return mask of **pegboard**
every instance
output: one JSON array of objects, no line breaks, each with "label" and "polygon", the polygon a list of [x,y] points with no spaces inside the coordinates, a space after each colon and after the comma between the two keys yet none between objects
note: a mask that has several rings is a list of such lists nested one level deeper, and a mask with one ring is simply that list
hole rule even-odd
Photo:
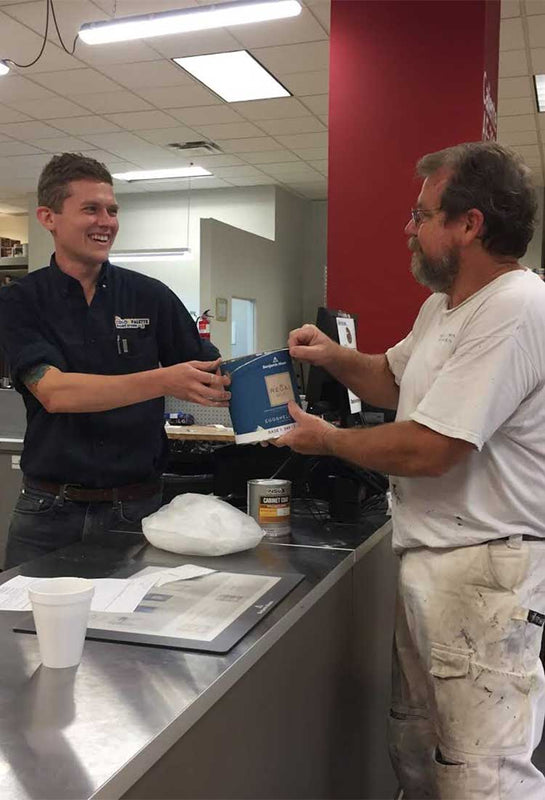
[{"label": "pegboard", "polygon": [[165,413],[185,412],[193,415],[196,423],[201,425],[212,424],[221,424],[227,427],[232,427],[232,424],[228,408],[218,408],[201,405],[180,400],[174,397],[168,396],[165,399]]}]

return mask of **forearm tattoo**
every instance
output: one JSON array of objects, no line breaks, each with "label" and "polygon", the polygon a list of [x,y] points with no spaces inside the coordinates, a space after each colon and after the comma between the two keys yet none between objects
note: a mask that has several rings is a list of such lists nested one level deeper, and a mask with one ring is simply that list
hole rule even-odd
[{"label": "forearm tattoo", "polygon": [[46,372],[52,368],[52,366],[48,364],[39,364],[29,369],[22,377],[22,381],[28,388],[33,385],[37,384],[44,376]]}]

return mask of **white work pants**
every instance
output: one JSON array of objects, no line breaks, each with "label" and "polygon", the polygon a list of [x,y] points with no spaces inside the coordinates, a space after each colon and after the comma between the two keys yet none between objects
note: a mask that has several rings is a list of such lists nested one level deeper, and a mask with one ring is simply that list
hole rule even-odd
[{"label": "white work pants", "polygon": [[545,679],[539,656],[542,627],[528,621],[528,609],[545,613],[545,542],[523,542],[519,536],[497,542],[445,550],[418,549],[406,551],[401,557],[394,653],[392,709],[390,720],[390,749],[392,761],[407,800],[545,800],[545,778],[531,763],[531,754],[540,741],[545,710]]}]

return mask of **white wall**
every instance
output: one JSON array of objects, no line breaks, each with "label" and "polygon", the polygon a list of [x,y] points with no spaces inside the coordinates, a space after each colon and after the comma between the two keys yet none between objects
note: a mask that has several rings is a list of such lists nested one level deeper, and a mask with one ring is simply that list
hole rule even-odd
[{"label": "white wall", "polygon": [[526,254],[520,259],[520,263],[535,270],[541,271],[543,267],[543,248],[544,194],[545,191],[543,187],[537,187],[536,189],[538,204],[537,223],[533,238],[529,244]]},{"label": "white wall", "polygon": [[211,325],[211,338],[225,358],[231,357],[231,298],[236,297],[256,300],[256,351],[282,348],[286,345],[287,336],[299,307],[299,298],[294,290],[298,283],[298,275],[293,273],[289,265],[283,261],[280,249],[274,242],[214,220],[202,219],[201,224],[201,273],[207,276],[210,287],[213,308],[217,297],[226,298],[229,302],[228,318],[224,323],[213,319]]},{"label": "white wall", "polygon": [[21,242],[28,242],[28,218],[25,214],[19,215],[8,215],[0,214],[0,237],[5,237],[17,240],[17,239]]}]

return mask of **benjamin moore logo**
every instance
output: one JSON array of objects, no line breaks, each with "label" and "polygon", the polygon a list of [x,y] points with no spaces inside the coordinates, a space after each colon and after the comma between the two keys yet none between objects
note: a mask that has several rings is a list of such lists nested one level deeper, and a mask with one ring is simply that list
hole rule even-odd
[{"label": "benjamin moore logo", "polygon": [[280,361],[275,355],[272,360],[270,364],[264,364],[262,367],[264,370],[274,368],[278,366],[286,366],[287,362],[285,361]]},{"label": "benjamin moore logo", "polygon": [[150,318],[122,318],[116,315],[114,317],[115,325],[116,329],[143,329],[150,324]]}]

